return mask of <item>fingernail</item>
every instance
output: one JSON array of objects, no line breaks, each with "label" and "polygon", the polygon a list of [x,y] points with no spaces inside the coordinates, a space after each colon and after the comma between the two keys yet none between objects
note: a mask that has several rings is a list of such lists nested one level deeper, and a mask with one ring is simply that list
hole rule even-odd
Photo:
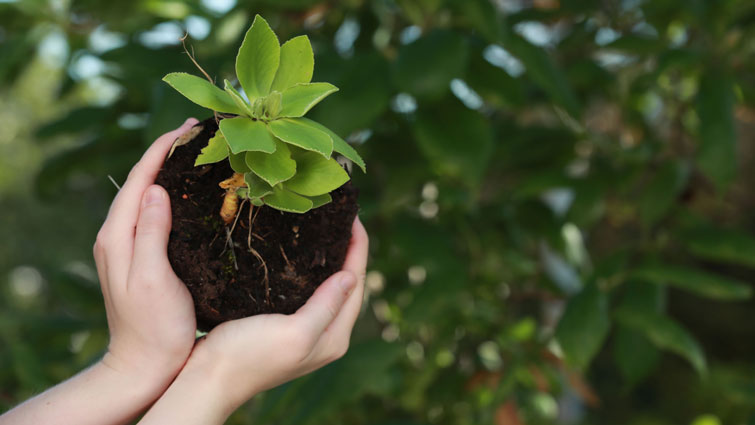
[{"label": "fingernail", "polygon": [[355,276],[351,273],[348,272],[344,272],[339,275],[337,283],[346,294],[351,294],[351,293],[356,285],[356,280]]},{"label": "fingernail", "polygon": [[155,186],[150,186],[147,190],[144,197],[143,206],[145,207],[149,205],[157,203],[162,201],[164,196],[164,191],[159,188]]},{"label": "fingernail", "polygon": [[192,117],[191,117],[187,119],[182,126],[189,124],[192,126],[199,122],[196,118]]}]

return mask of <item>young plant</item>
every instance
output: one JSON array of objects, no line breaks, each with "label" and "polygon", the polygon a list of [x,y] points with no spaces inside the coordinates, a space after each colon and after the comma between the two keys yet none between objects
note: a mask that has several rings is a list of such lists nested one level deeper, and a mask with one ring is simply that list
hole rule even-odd
[{"label": "young plant", "polygon": [[287,212],[302,213],[331,202],[330,193],[348,181],[350,176],[332,156],[335,151],[350,160],[366,171],[365,163],[355,150],[336,134],[321,124],[303,117],[311,108],[338,89],[330,83],[311,82],[314,65],[314,56],[309,39],[305,36],[295,37],[281,46],[276,35],[264,19],[257,14],[240,47],[235,64],[237,78],[247,97],[248,101],[226,79],[222,90],[207,80],[185,73],[170,73],[162,79],[194,103],[222,114],[233,114],[237,117],[227,117],[220,121],[219,129],[196,159],[195,166],[219,162],[228,159],[235,174],[219,184],[227,191],[220,217],[228,224],[234,219],[239,197],[248,199],[256,206],[266,205]]}]

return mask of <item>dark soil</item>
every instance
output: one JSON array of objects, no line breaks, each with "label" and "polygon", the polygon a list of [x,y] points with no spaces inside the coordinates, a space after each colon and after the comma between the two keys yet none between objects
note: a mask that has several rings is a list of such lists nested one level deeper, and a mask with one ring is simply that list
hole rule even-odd
[{"label": "dark soil", "polygon": [[186,284],[194,300],[198,329],[208,330],[223,322],[258,314],[274,313],[291,314],[304,304],[321,282],[342,268],[351,236],[351,227],[358,210],[356,189],[348,183],[332,193],[333,202],[304,214],[284,213],[266,206],[252,208],[251,245],[266,263],[269,278],[266,286],[264,266],[248,249],[250,203],[246,202],[241,210],[229,244],[227,233],[232,226],[226,226],[219,217],[224,191],[217,184],[234,174],[227,161],[196,167],[192,166],[196,157],[218,128],[213,118],[199,124],[205,127],[188,145],[178,147],[159,173],[156,182],[167,189],[171,201],[173,222],[168,251],[169,260],[178,277]]}]

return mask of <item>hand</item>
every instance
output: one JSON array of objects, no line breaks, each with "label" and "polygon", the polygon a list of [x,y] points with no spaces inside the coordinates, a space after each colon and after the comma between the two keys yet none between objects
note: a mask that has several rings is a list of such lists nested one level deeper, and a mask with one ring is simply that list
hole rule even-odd
[{"label": "hand", "polygon": [[260,315],[224,323],[212,330],[194,349],[185,367],[168,390],[146,415],[141,423],[220,424],[237,408],[256,394],[313,371],[343,356],[348,348],[351,332],[363,302],[364,280],[368,248],[368,235],[357,218],[353,223],[351,244],[342,270],[333,275],[319,287],[305,305],[292,315]]},{"label": "hand", "polygon": [[134,167],[113,202],[107,218],[98,234],[94,249],[94,256],[104,298],[110,335],[108,350],[102,361],[104,365],[135,381],[154,384],[159,397],[183,366],[193,347],[196,327],[193,302],[187,289],[172,270],[167,257],[167,247],[171,223],[170,201],[166,192],[162,187],[153,184],[169,150],[177,137],[190,129],[198,121],[191,117],[181,127],[158,138]]},{"label": "hand", "polygon": [[169,200],[164,190],[152,184],[174,140],[196,123],[196,119],[189,119],[178,129],[159,137],[134,168],[116,197],[94,245],[94,254],[104,297],[111,338],[107,353],[101,361],[63,383],[25,402],[0,417],[0,424],[24,425],[53,423],[57,424],[100,425],[128,423],[161,395],[182,368],[192,349],[195,336],[195,320],[192,300],[188,291],[172,271],[167,258],[167,244],[171,220]]}]

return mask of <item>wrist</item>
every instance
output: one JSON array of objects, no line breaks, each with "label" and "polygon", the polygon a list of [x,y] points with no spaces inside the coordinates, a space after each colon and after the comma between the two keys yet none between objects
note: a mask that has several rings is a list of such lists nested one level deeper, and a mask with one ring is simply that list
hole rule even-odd
[{"label": "wrist", "polygon": [[109,350],[98,363],[96,367],[102,369],[116,381],[135,396],[146,399],[151,402],[158,398],[167,388],[180,370],[183,363],[176,365],[176,361],[159,360],[155,358],[145,361],[138,361],[134,359],[127,360]]},{"label": "wrist", "polygon": [[220,360],[212,357],[199,343],[195,348],[184,367],[167,390],[145,416],[139,424],[143,425],[167,423],[169,417],[171,423],[197,424],[222,424],[246,399],[239,390],[239,385],[244,385],[241,379],[229,377],[228,371]]},{"label": "wrist", "polygon": [[212,353],[201,341],[195,348],[176,381],[182,381],[184,385],[193,386],[201,389],[207,399],[223,413],[228,416],[257,393],[252,387],[253,380],[246,376],[241,377],[236,374],[220,353]]}]

